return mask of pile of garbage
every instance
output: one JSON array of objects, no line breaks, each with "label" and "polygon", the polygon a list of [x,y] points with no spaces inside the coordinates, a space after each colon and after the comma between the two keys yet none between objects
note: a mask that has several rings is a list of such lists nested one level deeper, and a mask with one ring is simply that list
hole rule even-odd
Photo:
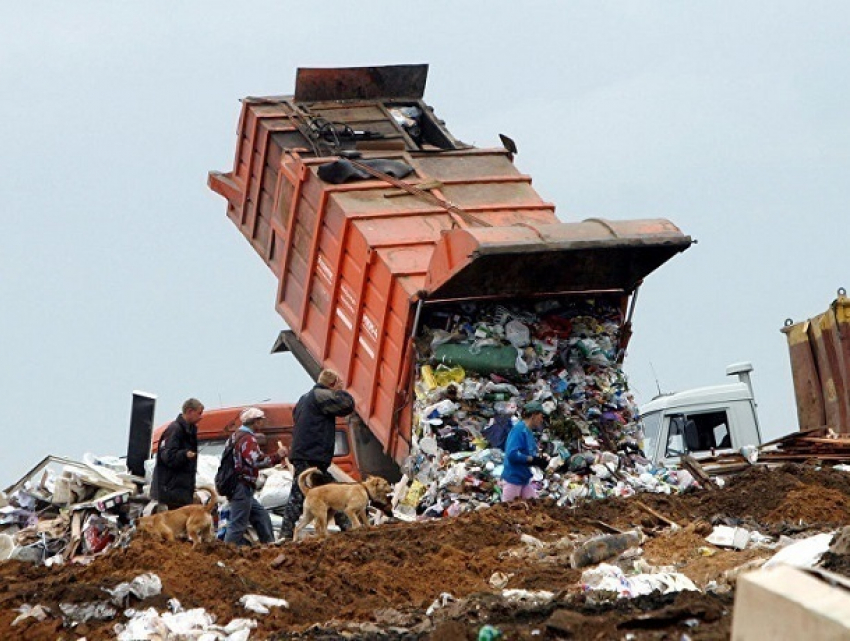
[{"label": "pile of garbage", "polygon": [[619,297],[547,299],[527,304],[466,303],[442,307],[423,318],[423,329],[417,342],[417,374],[411,454],[403,466],[404,484],[397,510],[409,517],[454,515],[499,501],[504,440],[527,402],[541,402],[547,421],[539,440],[540,450],[551,458],[545,470],[535,469],[534,478],[540,496],[552,498],[560,505],[573,504],[578,498],[626,497],[638,491],[669,492],[691,486],[695,480],[688,472],[654,468],[641,452],[643,436],[637,408],[622,368],[624,313]]},{"label": "pile of garbage", "polygon": [[68,562],[87,563],[110,548],[128,544],[128,527],[141,514],[148,499],[140,496],[140,488],[144,480],[130,474],[123,462],[114,457],[96,457],[87,453],[82,462],[55,456],[47,456],[15,484],[5,491],[5,504],[0,509],[0,560],[12,559],[53,565]]},{"label": "pile of garbage", "polygon": [[[151,502],[149,491],[154,459],[146,461],[146,477],[133,476],[129,471],[124,460],[113,456],[98,456],[88,453],[79,461],[57,456],[47,456],[0,496],[0,560],[20,560],[49,566],[64,563],[88,564],[95,558],[116,547],[126,547],[132,535],[135,519],[156,509],[156,502]],[[292,482],[291,469],[278,467],[263,470],[258,481],[257,499],[266,508],[277,508],[287,502]],[[202,455],[198,457],[196,486],[206,499],[210,494],[203,489],[214,486],[214,477],[219,464],[219,456]],[[229,511],[224,505],[219,522],[218,538],[223,539]]]},{"label": "pile of garbage", "polygon": [[[157,639],[175,636],[210,639],[291,638],[321,640],[345,638],[415,639],[433,638],[576,639],[670,638],[729,639],[741,582],[759,567],[769,573],[787,565],[850,575],[850,473],[808,465],[773,469],[753,466],[718,489],[589,501],[566,510],[550,501],[497,505],[453,518],[394,523],[300,542],[240,549],[211,542],[194,547],[187,541],[168,542],[144,535],[133,537],[127,548],[113,547],[85,566],[71,563],[47,567],[13,561],[0,562],[0,629],[7,638]],[[764,616],[781,617],[782,608],[769,607]]]}]

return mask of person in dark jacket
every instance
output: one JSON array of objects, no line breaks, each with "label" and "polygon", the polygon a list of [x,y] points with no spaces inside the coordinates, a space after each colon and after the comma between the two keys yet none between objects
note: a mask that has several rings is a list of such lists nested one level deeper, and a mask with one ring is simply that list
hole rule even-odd
[{"label": "person in dark jacket", "polygon": [[272,524],[268,512],[254,497],[259,470],[279,464],[287,452],[286,448],[279,443],[278,451],[270,456],[266,456],[260,448],[254,430],[264,427],[265,413],[258,408],[250,407],[243,410],[240,415],[242,426],[230,437],[233,444],[234,468],[238,478],[236,490],[228,498],[230,509],[230,519],[228,523],[224,542],[245,545],[244,534],[249,524],[253,526],[261,543],[270,543],[274,540]]},{"label": "person in dark jacket", "polygon": [[151,488],[151,496],[169,509],[174,509],[193,503],[197,468],[197,423],[203,415],[204,405],[193,397],[184,402],[181,413],[166,429],[160,438]]},{"label": "person in dark jacket", "polygon": [[[300,398],[294,411],[294,424],[293,439],[289,456],[294,468],[294,478],[288,503],[284,507],[280,534],[283,539],[292,539],[295,525],[302,514],[304,497],[297,483],[298,476],[308,468],[317,467],[323,474],[327,483],[333,480],[328,471],[333,459],[336,432],[335,417],[346,416],[354,412],[354,399],[349,393],[342,389],[343,383],[339,375],[331,370],[323,370],[319,375],[317,384],[307,393]],[[342,514],[334,514],[335,521],[342,529],[346,529],[348,519]]]}]

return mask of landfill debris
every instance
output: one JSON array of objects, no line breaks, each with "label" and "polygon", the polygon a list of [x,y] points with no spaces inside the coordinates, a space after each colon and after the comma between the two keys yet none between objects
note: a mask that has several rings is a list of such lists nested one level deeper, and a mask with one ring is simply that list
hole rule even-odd
[{"label": "landfill debris", "polygon": [[488,581],[489,585],[495,589],[501,589],[505,587],[510,580],[510,578],[515,575],[513,573],[495,572],[490,576]]},{"label": "landfill debris", "polygon": [[112,619],[117,615],[118,611],[115,607],[106,602],[89,602],[80,604],[66,603],[60,603],[59,607],[67,623],[74,625],[92,620],[107,620]]},{"label": "landfill debris", "polygon": [[555,596],[555,592],[544,590],[538,590],[532,591],[521,589],[502,589],[502,595],[506,600],[514,602],[533,603],[546,603],[552,601]]},{"label": "landfill debris", "polygon": [[490,625],[483,625],[479,631],[477,637],[478,641],[496,641],[503,638],[502,632],[497,627]]},{"label": "landfill debris", "polygon": [[637,530],[615,534],[603,535],[591,538],[576,548],[570,558],[571,567],[578,569],[595,564],[618,555],[631,547],[640,545],[644,539],[643,533]]},{"label": "landfill debris", "polygon": [[162,590],[162,584],[160,579],[157,575],[150,573],[145,573],[135,578],[130,582],[124,582],[111,589],[104,588],[104,590],[112,595],[112,601],[117,605],[125,604],[131,594],[138,599],[143,600],[160,594]]},{"label": "landfill debris", "polygon": [[782,564],[800,568],[810,568],[815,566],[821,558],[829,549],[834,533],[829,532],[818,534],[795,541],[776,552],[764,565],[765,569]]},{"label": "landfill debris", "polygon": [[[832,492],[850,498],[850,474],[821,467],[793,465],[773,470],[753,465],[719,489],[700,493],[642,494],[637,500],[682,527],[676,531],[653,518],[632,498],[582,502],[566,510],[552,501],[503,504],[463,514],[456,518],[394,523],[317,541],[240,549],[214,544],[192,549],[188,542],[167,542],[139,537],[131,539],[126,549],[111,546],[86,566],[68,563],[47,568],[11,561],[0,563],[0,630],[9,638],[116,638],[116,625],[129,626],[132,618],[153,608],[149,623],[180,611],[176,604],[171,611],[163,604],[173,596],[216,619],[210,626],[197,625],[194,638],[228,638],[222,627],[236,619],[253,616],[255,627],[234,632],[259,639],[286,636],[308,640],[347,638],[426,638],[438,631],[453,631],[454,635],[434,638],[476,638],[483,624],[492,624],[507,638],[535,638],[530,632],[539,628],[542,639],[568,628],[575,639],[645,637],[647,628],[657,637],[730,638],[732,603],[740,575],[762,564],[775,553],[751,539],[759,531],[784,546],[812,535],[836,532],[845,513],[832,501],[818,520],[798,521],[798,505],[787,502],[789,496],[828,497]],[[577,547],[596,536],[634,531],[640,526],[648,531],[639,557],[634,547],[605,563],[618,566],[627,580],[639,575],[684,574],[700,591],[663,592],[667,585],[633,599],[617,598],[618,593],[583,589],[582,572],[595,567],[572,569],[569,558]],[[110,590],[152,572],[161,579],[162,592],[142,602],[129,592],[130,610],[117,607],[114,619],[93,619],[66,629],[59,603],[82,605],[102,601],[114,606]],[[745,549],[715,547],[704,539],[715,527],[709,523],[747,529],[752,537]],[[247,612],[239,600],[247,593],[285,597],[291,608],[272,608],[266,616]],[[817,566],[850,575],[850,555],[826,551]],[[28,617],[11,627],[25,603],[51,609],[44,620]],[[528,595],[543,591],[556,595],[550,602],[530,601]],[[504,595],[505,588],[522,590],[514,600]],[[282,554],[286,560],[275,570],[269,565]],[[317,600],[317,588],[333,598]],[[175,634],[162,626],[160,639]],[[684,621],[700,620],[695,630]]]},{"label": "landfill debris", "polygon": [[109,548],[127,544],[126,532],[132,520],[140,514],[147,498],[134,501],[144,480],[131,475],[123,464],[114,457],[97,457],[86,453],[82,462],[55,456],[46,457],[27,473],[15,484],[4,491],[9,505],[0,508],[0,560],[8,559],[39,563],[51,566],[69,562],[86,563]]},{"label": "landfill debris", "polygon": [[261,614],[267,614],[270,612],[269,608],[274,607],[281,607],[288,608],[289,604],[285,599],[253,594],[246,594],[239,599],[239,603],[243,605],[247,610]]},{"label": "landfill debris", "polygon": [[433,602],[426,611],[426,616],[432,616],[437,610],[446,606],[456,600],[452,594],[447,592],[443,592]]},{"label": "landfill debris", "polygon": [[184,610],[178,604],[177,611],[160,613],[155,608],[149,608],[143,611],[128,610],[124,613],[128,616],[127,624],[115,624],[115,630],[118,641],[140,641],[166,639],[183,639],[196,638],[208,640],[246,641],[250,635],[250,631],[257,627],[257,621],[250,619],[233,618],[226,626],[216,625],[214,616],[200,608]]},{"label": "landfill debris", "polygon": [[746,548],[750,540],[750,532],[744,528],[738,527],[731,527],[723,525],[714,526],[712,533],[706,537],[706,541],[719,547],[729,547],[741,550]]},{"label": "landfill debris", "polygon": [[[18,560],[52,567],[70,563],[85,565],[112,549],[126,547],[132,537],[135,520],[157,508],[148,495],[154,459],[146,461],[146,477],[138,477],[129,473],[123,460],[113,456],[96,456],[87,452],[81,461],[55,456],[47,456],[3,494],[3,504],[0,508],[0,560]],[[257,498],[267,508],[279,507],[287,501],[292,482],[291,471],[282,467],[261,470]],[[198,458],[197,493],[205,501],[209,496],[204,488],[211,486],[219,463],[219,457],[200,454]],[[223,538],[230,508],[225,504],[220,507],[219,538]]]},{"label": "landfill debris", "polygon": [[617,593],[618,598],[632,598],[642,595],[647,595],[657,590],[664,594],[685,590],[700,591],[687,576],[677,572],[647,573],[626,576],[620,568],[611,564],[602,563],[595,567],[584,571],[581,577],[581,584],[584,589],[590,591],[604,591]]},{"label": "landfill debris", "polygon": [[744,446],[737,452],[719,454],[715,456],[700,457],[700,462],[704,470],[713,476],[716,481],[723,480],[716,475],[736,474],[752,466],[774,466],[785,463],[817,462],[821,464],[830,465],[833,469],[841,471],[850,471],[850,439],[847,434],[837,434],[827,427],[797,432],[793,432],[777,439],[757,446],[751,445]]},{"label": "landfill debris", "polygon": [[38,604],[31,606],[28,604],[24,604],[15,611],[21,612],[11,623],[12,626],[16,626],[21,622],[27,620],[25,619],[33,618],[38,621],[42,621],[52,614],[51,613],[50,609]]},{"label": "landfill debris", "polygon": [[526,305],[469,303],[443,308],[423,317],[424,328],[418,339],[412,448],[403,466],[404,484],[396,493],[396,512],[407,518],[454,516],[500,501],[505,438],[527,402],[541,402],[547,421],[539,440],[540,450],[551,458],[545,469],[535,469],[533,480],[539,495],[565,507],[585,498],[627,497],[639,492],[672,493],[700,485],[688,471],[654,467],[641,451],[643,434],[636,406],[621,366],[620,332],[624,321],[618,299],[600,297],[569,300],[545,300]]}]

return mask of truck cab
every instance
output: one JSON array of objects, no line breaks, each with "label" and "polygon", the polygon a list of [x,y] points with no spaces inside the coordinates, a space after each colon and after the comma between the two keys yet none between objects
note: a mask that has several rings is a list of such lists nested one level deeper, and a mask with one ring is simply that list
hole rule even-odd
[{"label": "truck cab", "polygon": [[[228,439],[240,425],[239,415],[244,406],[216,409],[206,409],[197,426],[199,454],[220,457]],[[290,448],[294,423],[293,415],[294,404],[254,404],[266,414],[266,424],[258,434],[258,440],[263,451],[270,454],[277,450],[277,441]],[[359,480],[361,476],[352,445],[349,426],[345,418],[337,418],[335,446],[333,463],[354,479]],[[160,438],[170,421],[155,428],[151,441],[151,451],[154,456],[158,450]]]},{"label": "truck cab", "polygon": [[762,440],[750,375],[753,368],[749,362],[730,365],[726,371],[728,376],[738,375],[738,382],[720,385],[693,389],[657,397],[640,408],[645,436],[643,451],[657,465],[676,466],[683,455],[691,455],[697,459],[725,452],[736,451],[746,445],[760,445]]}]

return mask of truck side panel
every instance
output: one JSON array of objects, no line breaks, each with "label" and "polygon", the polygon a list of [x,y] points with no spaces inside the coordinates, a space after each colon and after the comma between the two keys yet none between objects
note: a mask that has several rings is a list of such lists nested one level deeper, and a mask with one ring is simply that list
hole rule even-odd
[{"label": "truck side panel", "polygon": [[[357,411],[391,456],[401,459],[409,443],[413,362],[411,338],[418,301],[428,299],[551,295],[560,292],[584,293],[604,291],[628,297],[644,276],[690,244],[690,239],[668,221],[646,221],[640,228],[610,221],[575,223],[558,233],[554,205],[543,200],[513,164],[513,156],[507,149],[476,149],[455,139],[416,93],[364,99],[353,87],[334,82],[331,69],[303,76],[315,85],[296,87],[295,96],[321,96],[321,101],[306,102],[293,96],[246,99],[243,103],[234,168],[230,173],[210,172],[209,186],[228,200],[228,215],[279,280],[276,309],[317,364],[340,371],[355,399]],[[361,154],[348,164],[370,159],[401,161],[414,170],[401,181],[366,172],[367,178],[336,184],[319,179],[318,169],[350,153]],[[497,270],[467,268],[486,254],[491,265],[511,265],[515,273],[547,272],[547,278],[512,283]],[[410,68],[401,66],[360,71],[340,70],[340,78],[355,77],[409,79]],[[410,106],[421,113],[419,135],[404,127],[392,110]],[[637,266],[614,273],[608,248],[617,245],[626,257],[615,262]],[[380,81],[373,91],[425,85]],[[449,240],[466,228],[488,229],[488,233]],[[581,268],[566,253],[594,249],[580,254]],[[582,269],[589,275],[577,285],[570,280]],[[437,180],[440,184],[417,192],[417,185]],[[327,98],[334,90],[349,92],[336,101]],[[462,283],[452,281],[462,273]]]},{"label": "truck side panel", "polygon": [[787,336],[800,430],[826,426],[842,434],[850,433],[850,301],[842,289],[839,295],[827,311],[801,323],[789,324],[782,330]]}]

